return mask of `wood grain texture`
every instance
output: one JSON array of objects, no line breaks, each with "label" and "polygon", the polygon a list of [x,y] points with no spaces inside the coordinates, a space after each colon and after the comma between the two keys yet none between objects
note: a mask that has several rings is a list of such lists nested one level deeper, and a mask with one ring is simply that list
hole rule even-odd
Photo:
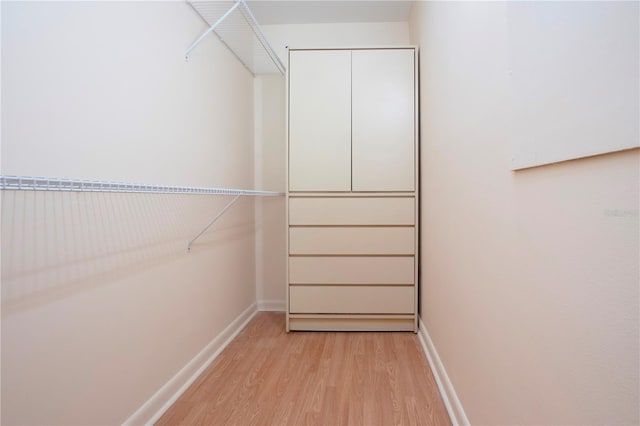
[{"label": "wood grain texture", "polygon": [[436,425],[451,425],[430,369],[415,334],[410,332],[299,332],[285,333],[285,313],[261,312],[251,322],[159,420],[156,425]]}]

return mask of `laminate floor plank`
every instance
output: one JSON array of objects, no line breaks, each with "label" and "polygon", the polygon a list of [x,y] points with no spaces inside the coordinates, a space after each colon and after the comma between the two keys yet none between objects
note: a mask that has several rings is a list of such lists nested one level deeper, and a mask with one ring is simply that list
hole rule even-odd
[{"label": "laminate floor plank", "polygon": [[158,421],[156,425],[255,425],[260,426],[283,425],[327,425],[384,425],[451,425],[431,371],[415,334],[408,332],[285,332],[285,313],[261,312],[238,335],[205,371]]}]

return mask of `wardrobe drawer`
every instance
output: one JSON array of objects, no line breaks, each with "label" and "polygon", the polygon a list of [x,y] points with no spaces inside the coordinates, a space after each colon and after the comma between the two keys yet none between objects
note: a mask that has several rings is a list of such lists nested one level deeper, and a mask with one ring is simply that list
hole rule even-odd
[{"label": "wardrobe drawer", "polygon": [[387,255],[391,254],[404,255],[413,255],[415,250],[414,244],[415,232],[414,227],[405,227],[384,228],[368,227],[346,228],[319,227],[309,228],[289,228],[289,254],[324,254],[347,255]]},{"label": "wardrobe drawer", "polygon": [[414,264],[414,257],[289,257],[289,282],[295,284],[414,284],[415,273]]},{"label": "wardrobe drawer", "polygon": [[364,197],[344,198],[320,197],[316,198],[289,198],[289,225],[415,225],[415,202],[413,197],[384,197],[374,198]]},{"label": "wardrobe drawer", "polygon": [[289,304],[290,313],[339,314],[414,314],[414,286],[405,286],[399,287],[387,286],[289,286],[290,295]]}]

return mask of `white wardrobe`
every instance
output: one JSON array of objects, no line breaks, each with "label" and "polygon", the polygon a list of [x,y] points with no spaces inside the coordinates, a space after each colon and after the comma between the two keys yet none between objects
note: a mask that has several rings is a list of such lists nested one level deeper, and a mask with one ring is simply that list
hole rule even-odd
[{"label": "white wardrobe", "polygon": [[287,330],[392,330],[417,331],[418,235],[418,207],[417,50],[413,47],[388,48],[316,49],[290,49],[288,72],[288,187],[287,191],[288,255]]}]

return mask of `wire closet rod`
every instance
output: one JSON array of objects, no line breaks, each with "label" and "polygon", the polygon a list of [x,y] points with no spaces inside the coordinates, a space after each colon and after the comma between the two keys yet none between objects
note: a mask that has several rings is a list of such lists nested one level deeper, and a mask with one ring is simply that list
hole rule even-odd
[{"label": "wire closet rod", "polygon": [[270,191],[248,190],[238,189],[183,186],[171,186],[105,181],[83,180],[37,177],[0,175],[0,190],[35,191],[57,191],[80,192],[99,192],[132,193],[179,194],[222,195],[251,196],[281,196],[285,193]]}]

